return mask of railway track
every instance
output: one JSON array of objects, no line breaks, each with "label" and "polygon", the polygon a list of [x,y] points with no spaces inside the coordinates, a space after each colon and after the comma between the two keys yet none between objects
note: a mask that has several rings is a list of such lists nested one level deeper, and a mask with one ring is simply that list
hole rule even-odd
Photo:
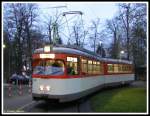
[{"label": "railway track", "polygon": [[44,113],[71,113],[86,112],[90,112],[90,108],[89,104],[90,105],[88,100],[84,101],[77,101],[65,103],[55,103],[43,101],[33,102],[33,104],[31,104],[28,108],[27,106],[22,109],[23,110],[26,112],[41,113],[39,112]]}]

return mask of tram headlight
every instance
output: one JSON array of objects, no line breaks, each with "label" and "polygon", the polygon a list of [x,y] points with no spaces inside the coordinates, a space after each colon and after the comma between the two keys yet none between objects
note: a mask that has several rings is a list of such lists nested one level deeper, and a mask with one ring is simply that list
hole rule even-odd
[{"label": "tram headlight", "polygon": [[50,86],[46,86],[46,90],[49,91],[50,91]]},{"label": "tram headlight", "polygon": [[39,85],[41,86],[39,87],[42,92],[44,90],[44,86],[43,85]]}]

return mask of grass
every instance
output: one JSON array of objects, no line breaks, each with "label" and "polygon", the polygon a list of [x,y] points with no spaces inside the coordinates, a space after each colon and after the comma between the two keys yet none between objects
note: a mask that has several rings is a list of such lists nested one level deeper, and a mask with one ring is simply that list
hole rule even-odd
[{"label": "grass", "polygon": [[123,87],[121,88],[113,89],[109,90],[105,90],[103,91],[91,98],[91,107],[94,112],[131,112],[137,113],[135,112],[146,112],[146,89],[144,88],[137,88]]}]

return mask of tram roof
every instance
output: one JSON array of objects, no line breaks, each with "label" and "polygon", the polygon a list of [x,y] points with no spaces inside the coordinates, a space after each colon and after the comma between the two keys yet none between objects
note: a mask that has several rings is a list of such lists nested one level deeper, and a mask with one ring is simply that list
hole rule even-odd
[{"label": "tram roof", "polygon": [[[53,50],[51,50],[55,53],[60,53],[73,54],[80,55],[91,58],[98,60],[110,62],[114,62],[117,63],[115,62],[119,63],[123,63],[132,64],[132,62],[127,60],[115,59],[107,58],[103,58],[99,55],[95,53],[90,51],[83,48],[82,48],[75,46],[71,46],[57,45],[58,46],[53,46]],[[44,48],[40,48],[38,49],[37,49],[33,52],[36,53],[44,53]]]}]

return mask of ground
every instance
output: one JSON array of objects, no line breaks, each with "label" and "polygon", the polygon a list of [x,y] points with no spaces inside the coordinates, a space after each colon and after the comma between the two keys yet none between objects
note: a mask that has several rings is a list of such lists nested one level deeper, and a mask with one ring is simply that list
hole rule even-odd
[{"label": "ground", "polygon": [[[89,113],[93,113],[97,112],[99,113],[104,112],[108,113],[109,112],[145,112],[146,110],[146,83],[142,81],[137,81],[128,86],[119,87],[111,89],[112,88],[102,90],[88,97],[85,98],[87,99],[82,99],[80,103],[77,102],[77,101],[69,103],[63,104],[53,104],[43,101],[41,101],[37,102],[32,100],[32,95],[30,91],[30,86],[26,85],[21,86],[22,94],[19,94],[20,91],[19,86],[13,85],[11,91],[9,91],[9,85],[4,85],[3,107],[5,113],[8,112],[14,113],[15,112],[44,112],[42,113],[53,112],[57,113],[60,112],[71,112],[75,113],[78,112]],[[127,100],[131,99],[131,101]],[[11,96],[8,95],[10,94]]]},{"label": "ground", "polygon": [[106,89],[100,92],[91,98],[91,107],[92,111],[97,112],[146,112],[146,104],[147,106],[146,97],[146,83],[143,81],[137,81],[133,83],[129,86],[127,86],[116,88],[110,89]]}]

